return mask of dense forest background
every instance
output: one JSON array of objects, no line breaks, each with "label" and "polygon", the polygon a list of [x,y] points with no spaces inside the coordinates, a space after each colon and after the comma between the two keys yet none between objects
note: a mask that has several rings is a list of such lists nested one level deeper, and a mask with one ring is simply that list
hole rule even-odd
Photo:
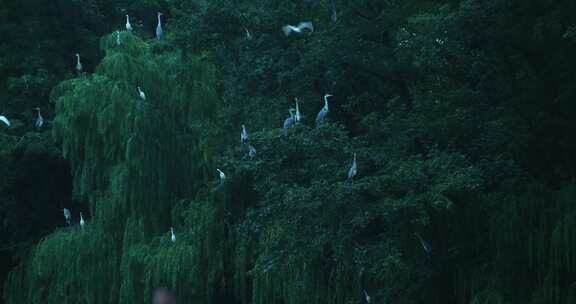
[{"label": "dense forest background", "polygon": [[[368,293],[374,303],[576,303],[576,33],[575,0],[354,0],[245,1],[217,0],[3,0],[0,12],[0,113],[11,119],[12,127],[0,124],[0,268],[4,303],[148,303],[152,290],[163,285],[176,291],[181,303],[363,303]],[[285,37],[281,26],[312,20],[315,32]],[[284,133],[281,127],[297,97],[304,120]],[[327,122],[316,128],[314,121],[326,93],[332,94]],[[240,144],[240,129],[244,123],[258,155],[249,158],[247,145]],[[156,12],[163,12],[164,39],[155,41]],[[358,160],[358,174],[352,181],[345,178],[355,152]],[[44,128],[34,128],[35,108],[40,107],[46,121]],[[85,73],[75,75],[76,53],[80,53]],[[74,224],[67,226],[61,209],[71,209]],[[134,31],[126,32],[124,14],[130,14]],[[80,211],[88,223],[83,230],[77,225]],[[146,92],[147,100],[138,98],[138,85]],[[228,178],[220,180],[215,168],[223,169]],[[170,242],[170,227],[174,227],[177,242]]]}]

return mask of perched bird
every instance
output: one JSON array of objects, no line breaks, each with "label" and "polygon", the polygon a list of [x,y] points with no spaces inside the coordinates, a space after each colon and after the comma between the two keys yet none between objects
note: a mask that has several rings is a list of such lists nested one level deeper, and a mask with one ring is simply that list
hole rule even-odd
[{"label": "perched bird", "polygon": [[295,121],[296,123],[300,122],[301,118],[301,114],[299,110],[299,102],[298,98],[295,98],[296,111],[295,114]]},{"label": "perched bird", "polygon": [[328,97],[332,97],[332,95],[328,94],[327,93],[324,97],[324,106],[317,115],[316,122],[317,126],[321,125],[326,117],[329,111],[328,102]]},{"label": "perched bird", "polygon": [[356,153],[354,153],[353,162],[348,172],[348,179],[350,179],[354,178],[357,174],[357,166]]},{"label": "perched bird", "polygon": [[249,157],[253,158],[254,157],[256,156],[257,152],[257,151],[253,146],[249,145],[249,151],[248,153]]},{"label": "perched bird", "polygon": [[222,181],[223,180],[227,177],[226,176],[223,171],[222,171],[219,169],[217,169],[217,170],[219,174],[219,177]]},{"label": "perched bird", "polygon": [[39,129],[42,128],[44,123],[44,119],[42,115],[41,116],[41,111],[39,107],[36,107],[35,109],[37,112],[37,117],[35,121],[35,127]]},{"label": "perched bird", "polygon": [[371,298],[366,291],[367,290],[363,290],[365,297],[366,302],[369,303],[371,302]]},{"label": "perched bird", "polygon": [[63,213],[67,224],[70,225],[71,221],[71,213],[69,209],[65,208],[63,208]]},{"label": "perched bird", "polygon": [[173,227],[170,228],[171,236],[171,241],[174,242],[176,241],[176,238]]},{"label": "perched bird", "polygon": [[156,38],[157,40],[161,40],[163,35],[163,32],[161,23],[161,19],[162,13],[160,12],[157,13],[158,23],[156,29]]},{"label": "perched bird", "polygon": [[283,126],[285,131],[286,131],[295,124],[294,111],[296,110],[292,108],[289,109],[290,117],[285,120]]},{"label": "perched bird", "polygon": [[84,228],[85,224],[85,223],[82,212],[80,212],[80,224],[81,228]]},{"label": "perched bird", "polygon": [[287,25],[283,26],[282,29],[285,35],[288,36],[293,32],[300,34],[304,32],[304,30],[309,30],[310,32],[314,32],[314,27],[312,22],[300,22],[297,26]]},{"label": "perched bird", "polygon": [[77,59],[76,68],[77,73],[80,74],[81,74],[83,69],[83,65],[82,65],[80,60],[80,56],[77,52],[75,55]]},{"label": "perched bird", "polygon": [[427,254],[431,254],[432,253],[432,249],[429,243],[424,240],[419,233],[414,233],[414,234],[419,240],[422,247]]},{"label": "perched bird", "polygon": [[116,43],[119,47],[121,44],[120,32],[118,29],[116,32]]},{"label": "perched bird", "polygon": [[245,125],[242,125],[241,138],[241,142],[242,144],[246,144],[248,141],[248,134],[246,130]]},{"label": "perched bird", "polygon": [[338,14],[336,10],[336,7],[333,1],[332,4],[332,8],[331,21],[333,25],[336,25],[338,21]]},{"label": "perched bird", "polygon": [[129,16],[127,13],[126,18],[126,24],[125,26],[127,31],[132,31],[133,29],[131,25]]},{"label": "perched bird", "polygon": [[146,95],[142,90],[140,86],[137,87],[137,88],[139,96],[142,100],[146,100]]},{"label": "perched bird", "polygon": [[250,32],[247,28],[244,28],[246,35],[246,39],[248,40],[252,40],[252,36]]},{"label": "perched bird", "polygon": [[1,121],[5,124],[6,124],[7,127],[10,127],[11,125],[11,123],[6,116],[2,115],[0,115],[0,121]]}]

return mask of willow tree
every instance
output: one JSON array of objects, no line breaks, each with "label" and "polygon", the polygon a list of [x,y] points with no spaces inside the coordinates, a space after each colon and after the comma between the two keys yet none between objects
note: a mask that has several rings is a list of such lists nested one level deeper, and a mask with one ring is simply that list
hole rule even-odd
[{"label": "willow tree", "polygon": [[[74,194],[77,199],[89,202],[91,214],[86,229],[80,229],[78,225],[60,229],[44,239],[32,249],[26,262],[12,273],[7,284],[10,303],[142,303],[147,301],[146,292],[160,285],[176,287],[176,282],[183,282],[206,277],[193,271],[191,255],[202,252],[189,247],[203,244],[187,245],[169,242],[168,231],[174,225],[178,234],[179,215],[171,212],[183,199],[191,196],[206,180],[206,172],[212,168],[213,147],[218,147],[212,125],[215,116],[218,99],[214,89],[215,73],[213,66],[201,59],[189,58],[185,59],[177,52],[163,50],[160,44],[150,44],[127,32],[122,32],[121,44],[117,44],[115,35],[106,36],[100,41],[105,57],[92,74],[65,81],[53,90],[52,97],[58,113],[54,121],[54,136],[61,143],[64,156],[71,164],[74,183]],[[142,100],[137,93],[139,85],[148,97]],[[184,240],[187,233],[180,233],[177,238]],[[197,218],[199,225],[210,219]]]}]

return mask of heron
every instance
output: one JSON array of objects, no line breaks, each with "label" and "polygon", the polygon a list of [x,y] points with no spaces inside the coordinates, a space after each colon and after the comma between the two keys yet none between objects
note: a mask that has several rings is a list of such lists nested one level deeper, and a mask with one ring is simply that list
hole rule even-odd
[{"label": "heron", "polygon": [[295,120],[294,115],[295,109],[291,108],[289,110],[290,117],[285,120],[283,126],[285,131],[286,131],[295,124]]},{"label": "heron", "polygon": [[427,254],[431,254],[432,253],[432,249],[429,243],[423,239],[419,233],[414,233],[414,234],[419,240],[422,247]]},{"label": "heron", "polygon": [[333,96],[334,95],[326,94],[325,93],[324,100],[324,106],[320,111],[317,116],[316,121],[317,126],[321,125],[326,117],[329,111],[328,100],[328,98]]},{"label": "heron", "polygon": [[248,142],[248,134],[246,130],[245,125],[242,125],[241,139],[241,143],[244,144]]},{"label": "heron", "polygon": [[76,68],[77,73],[80,74],[81,74],[83,69],[83,65],[82,65],[80,60],[80,56],[77,52],[75,55],[77,59]]},{"label": "heron", "polygon": [[130,18],[128,14],[126,14],[126,24],[125,26],[127,31],[129,31],[129,32],[133,30],[132,26],[130,22]]},{"label": "heron", "polygon": [[116,43],[119,47],[121,45],[121,41],[120,32],[118,29],[116,32]]},{"label": "heron", "polygon": [[356,153],[354,153],[353,162],[348,172],[348,179],[353,179],[357,174],[357,166]]},{"label": "heron", "polygon": [[257,152],[257,151],[253,146],[249,145],[249,151],[248,153],[249,157],[253,158],[254,157],[256,156]]},{"label": "heron", "polygon": [[287,25],[283,26],[282,29],[285,35],[289,36],[292,32],[300,34],[304,33],[304,30],[308,30],[312,33],[314,31],[314,27],[312,22],[307,21],[305,22],[300,22],[297,26]]},{"label": "heron", "polygon": [[163,32],[161,22],[161,16],[164,15],[160,12],[157,13],[158,23],[156,29],[156,38],[158,41],[161,40],[162,36],[163,36]]},{"label": "heron", "polygon": [[369,303],[371,302],[371,298],[366,291],[367,290],[363,290],[363,291],[365,298],[366,302]]},{"label": "heron", "polygon": [[0,115],[0,121],[1,121],[8,127],[12,126],[11,125],[11,123],[6,116],[2,115]]},{"label": "heron", "polygon": [[171,241],[174,242],[176,241],[176,238],[173,227],[170,228],[171,236]]},{"label": "heron", "polygon": [[218,169],[216,169],[219,174],[219,178],[222,180],[226,179],[226,177],[225,173],[221,170],[217,168]]},{"label": "heron", "polygon": [[296,123],[300,122],[301,118],[301,114],[299,108],[299,102],[298,98],[295,98],[296,111],[295,114],[295,121]]},{"label": "heron", "polygon": [[248,40],[252,40],[252,36],[250,32],[247,28],[244,28],[246,35],[246,39]]},{"label": "heron", "polygon": [[140,86],[137,87],[137,88],[139,96],[142,100],[146,100],[146,95],[142,90]]},{"label": "heron", "polygon": [[63,208],[63,213],[67,224],[70,225],[71,221],[71,213],[69,209],[65,208]]},{"label": "heron", "polygon": [[39,107],[36,107],[35,109],[37,112],[37,117],[35,123],[35,127],[39,129],[42,128],[44,123],[44,119],[41,113],[41,111]]},{"label": "heron", "polygon": [[80,224],[81,228],[84,228],[85,224],[85,220],[84,220],[82,212],[80,212]]}]

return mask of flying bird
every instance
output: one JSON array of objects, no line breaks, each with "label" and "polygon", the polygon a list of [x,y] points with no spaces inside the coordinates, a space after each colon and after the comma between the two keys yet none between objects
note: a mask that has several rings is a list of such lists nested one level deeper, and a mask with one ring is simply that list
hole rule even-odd
[{"label": "flying bird", "polygon": [[80,212],[80,224],[81,228],[84,228],[85,224],[85,220],[84,220],[82,212]]},{"label": "flying bird", "polygon": [[156,38],[158,41],[162,39],[163,33],[161,22],[161,19],[162,13],[160,12],[157,13],[158,23],[156,29]]},{"label": "flying bird", "polygon": [[286,131],[295,124],[294,111],[296,110],[292,108],[289,109],[290,116],[284,121],[284,125],[283,126],[285,131]]},{"label": "flying bird", "polygon": [[248,153],[249,157],[253,158],[254,157],[256,156],[257,152],[257,151],[253,146],[249,145],[249,151]]},{"label": "flying bird", "polygon": [[332,95],[328,94],[327,93],[324,97],[324,106],[317,115],[316,122],[317,126],[321,125],[326,117],[329,111],[328,102],[328,97],[332,97]]},{"label": "flying bird", "polygon": [[304,30],[308,30],[312,33],[314,31],[314,27],[312,22],[306,21],[308,22],[300,22],[297,26],[287,25],[283,26],[282,29],[285,35],[289,36],[292,32],[300,34],[304,33]]},{"label": "flying bird", "polygon": [[78,74],[81,74],[83,69],[83,65],[82,65],[80,60],[80,56],[77,52],[75,55],[77,59],[76,67],[75,67]]},{"label": "flying bird", "polygon": [[0,121],[1,121],[5,124],[6,124],[7,127],[10,127],[11,125],[11,123],[6,116],[2,115],[0,115]]},{"label": "flying bird", "polygon": [[69,209],[65,208],[63,208],[63,213],[67,224],[70,225],[71,221],[71,213]]},{"label": "flying bird", "polygon": [[142,100],[146,100],[146,95],[142,90],[140,86],[137,87],[137,88],[139,96]]},{"label": "flying bird", "polygon": [[43,127],[44,121],[44,119],[41,113],[41,111],[39,107],[36,107],[35,109],[37,112],[37,117],[35,121],[35,127],[39,129]]},{"label": "flying bird", "polygon": [[241,138],[241,143],[244,144],[248,142],[248,134],[246,130],[245,125],[242,125]]},{"label": "flying bird", "polygon": [[125,26],[127,31],[132,31],[133,29],[131,24],[130,21],[129,15],[127,13],[126,18],[126,24]]},{"label": "flying bird", "polygon": [[221,169],[215,169],[217,170],[219,174],[219,178],[222,180],[223,180],[227,177],[226,176],[223,171],[219,170]]},{"label": "flying bird", "polygon": [[356,153],[354,153],[353,162],[348,172],[348,179],[350,179],[354,178],[357,174],[357,166]]},{"label": "flying bird", "polygon": [[299,102],[298,98],[295,98],[296,111],[295,114],[295,121],[296,123],[300,122],[301,118],[301,114],[299,108]]},{"label": "flying bird", "polygon": [[173,227],[170,228],[171,236],[171,241],[174,242],[176,241],[176,238]]}]

